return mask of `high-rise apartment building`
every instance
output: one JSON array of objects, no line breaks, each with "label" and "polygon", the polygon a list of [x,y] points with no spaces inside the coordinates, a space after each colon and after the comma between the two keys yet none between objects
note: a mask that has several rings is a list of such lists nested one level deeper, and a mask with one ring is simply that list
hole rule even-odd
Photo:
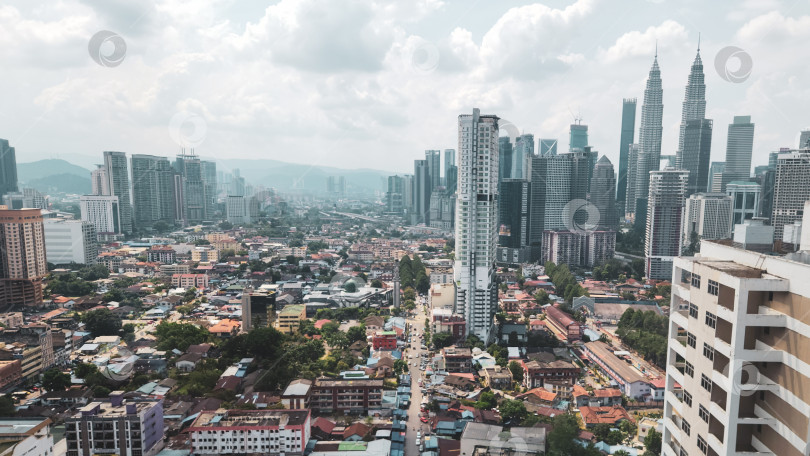
[{"label": "high-rise apartment building", "polygon": [[18,184],[16,158],[15,148],[10,146],[8,141],[4,139],[0,139],[0,198],[7,193],[16,193],[18,190]]},{"label": "high-rise apartment building", "polygon": [[96,264],[99,251],[97,235],[94,224],[81,220],[72,220],[60,218],[46,218],[43,225],[44,229],[46,255],[49,262],[56,264],[64,264],[73,263],[89,265]]},{"label": "high-rise apartment building", "polygon": [[132,233],[133,227],[133,214],[130,193],[130,186],[128,166],[125,152],[104,151],[104,165],[107,171],[109,182],[110,195],[117,196],[120,216],[120,232],[126,234]]},{"label": "high-rise apartment building", "polygon": [[773,208],[771,223],[774,227],[775,239],[782,239],[784,225],[793,223],[801,220],[805,202],[810,199],[810,149],[799,149],[780,153],[777,160],[773,198]]},{"label": "high-rise apartment building", "polygon": [[693,236],[697,236],[698,240],[730,239],[732,234],[732,199],[728,195],[720,193],[695,193],[686,199],[683,222],[682,237],[682,245],[684,250],[688,249]]},{"label": "high-rise apartment building", "polygon": [[334,196],[345,196],[346,192],[346,183],[345,176],[328,176],[327,181],[326,190],[329,195]]},{"label": "high-rise apartment building", "polygon": [[137,226],[151,226],[157,222],[164,222],[172,225],[175,221],[174,206],[174,187],[173,183],[175,171],[166,157],[139,154],[131,155],[132,180],[132,189],[134,216]]},{"label": "high-rise apartment building", "polygon": [[760,211],[761,186],[759,183],[747,181],[731,181],[726,186],[726,194],[730,196],[732,201],[732,227],[752,218],[759,217]]},{"label": "high-rise apartment building", "polygon": [[9,210],[4,206],[0,206],[0,307],[6,309],[12,306],[41,306],[43,302],[42,283],[42,278],[48,275],[43,220],[40,209],[31,209]]},{"label": "high-rise apartment building", "polygon": [[689,172],[668,168],[662,171],[651,171],[650,176],[650,185],[646,224],[645,252],[646,274],[647,278],[657,280],[668,280],[672,274],[672,264],[673,258],[681,254],[682,246],[681,230],[686,188]]},{"label": "high-rise apartment building", "polygon": [[598,225],[606,227],[613,230],[617,230],[619,224],[616,197],[616,179],[613,166],[607,156],[603,155],[595,165],[591,182],[589,198],[590,202],[595,206],[598,211],[600,218]]},{"label": "high-rise apartment building", "polygon": [[683,144],[684,149],[677,158],[680,168],[689,171],[689,181],[687,185],[687,195],[706,192],[708,187],[712,132],[713,128],[712,120],[704,119],[686,120],[683,132],[684,137]]},{"label": "high-rise apartment building", "polygon": [[110,183],[108,171],[105,165],[96,165],[97,167],[95,170],[91,171],[91,179],[92,195],[102,195],[106,196],[110,195]]},{"label": "high-rise apartment building", "polygon": [[[204,200],[205,216],[206,220],[213,220],[217,214],[218,198],[218,185],[216,163],[212,161],[201,160],[200,162],[202,179],[204,190]],[[246,192],[245,196],[253,196],[253,192]]]},{"label": "high-rise apartment building", "polygon": [[[728,130],[724,177],[724,183],[732,181],[741,181],[748,180],[751,175],[751,164],[753,145],[754,131],[755,125],[751,121],[751,116],[734,116],[733,123],[728,125]],[[725,191],[724,187],[721,191]]]},{"label": "high-rise apartment building", "polygon": [[393,214],[403,214],[405,206],[404,204],[405,196],[405,179],[401,176],[395,175],[388,177],[388,185],[386,195],[386,211]]},{"label": "high-rise apartment building", "polygon": [[182,178],[182,211],[184,223],[193,224],[198,224],[206,219],[206,208],[205,185],[203,178],[201,161],[193,152],[187,153],[184,149],[176,158],[174,165],[175,170],[179,173]]},{"label": "high-rise apartment building", "polygon": [[430,177],[430,186],[431,190],[441,185],[441,150],[425,150],[425,160],[427,161],[428,169],[428,173]]},{"label": "high-rise apartment building", "polygon": [[700,256],[675,258],[672,277],[672,294],[662,440],[663,455],[729,455],[762,454],[800,456],[810,452],[810,390],[806,387],[810,381],[807,320],[805,304],[810,298],[806,280],[810,275],[807,251],[784,257],[765,255],[712,241],[702,243]]},{"label": "high-rise apartment building", "polygon": [[430,196],[432,191],[428,160],[414,160],[414,174],[412,191],[413,197],[413,204],[411,214],[411,223],[414,224],[422,223],[429,224],[429,210]]},{"label": "high-rise apartment building", "polygon": [[622,111],[622,119],[620,137],[618,179],[615,186],[617,191],[616,196],[617,205],[623,215],[625,203],[627,196],[628,155],[630,146],[634,143],[637,98],[627,98],[623,100]]},{"label": "high-rise apartment building", "polygon": [[656,54],[653,64],[649,72],[644,93],[641,115],[639,135],[639,146],[635,160],[629,163],[629,169],[635,163],[635,178],[628,177],[627,199],[626,210],[627,214],[635,217],[638,210],[645,211],[647,207],[647,200],[649,187],[650,171],[657,171],[660,167],[663,106],[663,93],[661,76]]},{"label": "high-rise apartment building", "polygon": [[530,258],[530,243],[529,230],[531,202],[531,182],[527,179],[505,179],[501,181],[499,192],[499,218],[497,258],[499,262],[515,264],[527,262]]},{"label": "high-rise apartment building", "polygon": [[476,107],[471,115],[460,115],[458,119],[459,157],[459,180],[456,211],[456,254],[454,272],[454,280],[457,285],[456,294],[456,312],[467,320],[466,331],[488,342],[497,306],[497,288],[494,280],[495,270],[494,266],[498,235],[498,152],[499,136],[498,117],[493,115],[481,115]]},{"label": "high-rise apartment building", "polygon": [[121,234],[121,216],[118,197],[111,195],[106,196],[96,195],[84,195],[80,197],[80,208],[81,220],[86,221],[94,225],[97,234]]}]

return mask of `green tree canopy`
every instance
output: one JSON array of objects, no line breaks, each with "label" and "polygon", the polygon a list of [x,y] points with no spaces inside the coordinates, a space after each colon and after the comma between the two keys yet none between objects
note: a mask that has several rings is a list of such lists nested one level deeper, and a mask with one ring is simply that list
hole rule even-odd
[{"label": "green tree canopy", "polygon": [[85,324],[85,328],[91,333],[94,338],[101,336],[118,335],[122,327],[121,319],[116,316],[108,309],[105,308],[87,312],[82,316],[82,320]]},{"label": "green tree canopy", "polygon": [[63,391],[70,387],[71,383],[71,378],[70,374],[64,373],[57,369],[53,368],[43,372],[42,387],[49,391]]},{"label": "green tree canopy", "polygon": [[175,348],[181,351],[187,350],[189,346],[203,343],[209,340],[209,332],[205,329],[192,324],[180,323],[175,323],[163,321],[156,328],[155,332],[157,339],[156,347],[160,350],[170,350]]}]

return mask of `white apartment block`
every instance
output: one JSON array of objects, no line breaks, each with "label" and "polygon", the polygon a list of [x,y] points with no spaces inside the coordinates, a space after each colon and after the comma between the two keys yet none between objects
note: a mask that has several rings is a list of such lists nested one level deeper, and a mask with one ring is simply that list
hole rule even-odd
[{"label": "white apartment block", "polygon": [[218,410],[218,411],[202,411],[188,430],[191,437],[192,455],[255,454],[280,454],[292,456],[302,455],[310,438],[310,410]]},{"label": "white apartment block", "polygon": [[810,454],[810,295],[810,245],[804,244],[801,252],[782,257],[763,254],[734,247],[718,241],[702,242],[700,256],[675,258],[674,265],[664,413],[663,454],[667,456],[702,455],[766,455],[797,456]]},{"label": "white apartment block", "polygon": [[80,205],[81,219],[89,222],[93,224],[98,234],[107,233],[121,233],[121,215],[117,196],[85,195],[80,197]]},{"label": "white apartment block", "polygon": [[731,238],[732,230],[732,200],[730,196],[720,193],[698,193],[692,195],[687,199],[683,218],[682,245],[685,249],[689,245],[691,236],[693,232],[697,234],[701,240],[727,239]]},{"label": "white apartment block", "polygon": [[96,264],[98,253],[98,245],[97,236],[94,225],[90,222],[79,220],[53,219],[44,219],[44,225],[46,256],[49,262],[56,264],[76,263],[90,265]]},{"label": "white apartment block", "polygon": [[493,324],[493,319],[497,306],[497,288],[494,280],[496,251],[498,239],[499,117],[492,115],[480,115],[479,109],[474,109],[472,115],[460,115],[458,121],[458,181],[456,207],[456,259],[454,269],[454,280],[456,284],[456,312],[465,317],[467,324],[466,329],[468,333],[473,333],[482,340],[488,341]]}]

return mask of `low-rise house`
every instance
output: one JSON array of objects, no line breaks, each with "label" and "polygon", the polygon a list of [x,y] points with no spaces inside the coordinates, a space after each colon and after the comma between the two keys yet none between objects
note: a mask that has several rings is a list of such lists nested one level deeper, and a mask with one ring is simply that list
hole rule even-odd
[{"label": "low-rise house", "polygon": [[470,349],[461,347],[452,346],[442,349],[442,354],[445,363],[445,367],[448,372],[459,372],[466,373],[472,371],[472,354]]},{"label": "low-rise house", "polygon": [[559,398],[557,394],[542,388],[534,388],[516,397],[520,399],[541,407],[554,407],[559,403]]},{"label": "low-rise house", "polygon": [[579,411],[583,421],[587,429],[592,428],[598,424],[607,424],[613,426],[620,424],[623,421],[627,421],[634,422],[633,418],[629,415],[625,409],[620,406],[613,406],[611,407],[580,407]]},{"label": "low-rise house", "polygon": [[482,369],[479,374],[482,379],[483,385],[495,389],[499,389],[503,390],[512,388],[513,378],[512,372],[497,365],[496,366]]},{"label": "low-rise house", "polygon": [[177,358],[175,362],[175,366],[179,371],[186,372],[190,372],[194,370],[198,363],[202,360],[202,356],[197,353],[186,353]]}]

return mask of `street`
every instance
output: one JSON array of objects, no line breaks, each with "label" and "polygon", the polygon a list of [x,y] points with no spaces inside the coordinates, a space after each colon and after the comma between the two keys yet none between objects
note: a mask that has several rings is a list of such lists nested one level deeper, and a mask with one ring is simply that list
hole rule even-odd
[{"label": "street", "polygon": [[[411,377],[411,403],[409,407],[405,443],[405,454],[408,456],[414,456],[419,454],[419,449],[416,443],[417,434],[417,430],[421,430],[421,438],[423,439],[429,429],[428,424],[421,422],[419,418],[420,406],[423,397],[419,384],[423,372],[420,368],[421,356],[422,352],[421,345],[424,338],[424,324],[426,316],[424,310],[424,306],[420,303],[416,305],[418,310],[414,318],[407,320],[411,328],[412,341],[407,350],[403,352],[403,357],[408,363],[408,367]],[[413,336],[417,330],[420,336],[419,339]],[[407,357],[412,354],[415,356],[412,360]]]}]

